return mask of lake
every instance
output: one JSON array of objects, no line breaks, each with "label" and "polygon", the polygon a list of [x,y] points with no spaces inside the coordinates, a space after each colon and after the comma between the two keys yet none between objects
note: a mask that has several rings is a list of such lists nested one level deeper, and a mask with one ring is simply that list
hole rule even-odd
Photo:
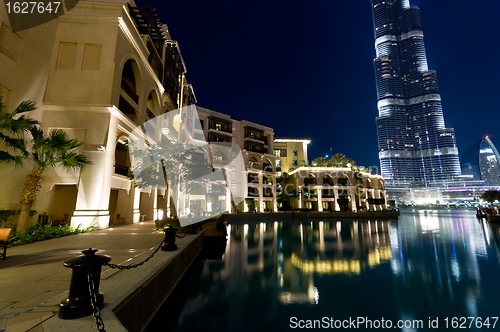
[{"label": "lake", "polygon": [[208,256],[195,262],[184,279],[148,327],[147,331],[283,331],[301,328],[356,328],[362,330],[389,328],[402,331],[451,330],[461,328],[481,330],[499,328],[500,299],[500,235],[499,228],[476,218],[474,210],[438,210],[404,209],[398,220],[347,220],[335,219],[313,220],[285,220],[232,223],[228,227],[228,242],[221,258]]}]

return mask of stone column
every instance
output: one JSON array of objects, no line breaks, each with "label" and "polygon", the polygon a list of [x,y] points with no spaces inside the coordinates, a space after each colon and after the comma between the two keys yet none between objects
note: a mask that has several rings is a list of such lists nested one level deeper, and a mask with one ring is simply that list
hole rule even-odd
[{"label": "stone column", "polygon": [[152,189],[153,201],[153,220],[157,220],[158,218],[158,189]]},{"label": "stone column", "polygon": [[257,206],[256,204],[256,210],[257,208],[258,212],[263,212],[263,173],[261,172],[258,173],[259,184],[258,188],[259,194],[259,201]]},{"label": "stone column", "polygon": [[234,212],[236,211],[232,211],[231,196],[231,192],[230,188],[231,179],[229,174],[228,177],[227,182],[225,187],[226,189],[225,198],[226,196],[225,203],[225,210],[229,212]]},{"label": "stone column", "polygon": [[322,200],[322,186],[316,186],[317,193],[318,199],[317,197],[318,207],[318,211],[321,212],[323,211]]},{"label": "stone column", "polygon": [[356,206],[356,202],[355,187],[350,186],[350,193],[351,201],[350,199],[351,210],[352,212],[356,212],[357,210]]},{"label": "stone column", "polygon": [[100,229],[109,227],[110,218],[109,211],[109,205],[111,182],[111,178],[114,171],[114,156],[117,137],[117,118],[108,112],[106,115],[99,114],[98,118],[103,120],[105,115],[109,122],[107,135],[104,140],[105,148],[102,152],[95,147],[95,138],[91,137],[86,137],[84,147],[88,145],[89,149],[83,152],[88,156],[92,163],[81,172],[78,184],[78,192],[76,206],[75,210],[71,219],[71,226],[75,227],[79,225],[86,227],[94,224]]},{"label": "stone column", "polygon": [[338,190],[338,186],[334,186],[334,190],[335,204],[335,211],[340,211],[340,207],[338,203],[338,197],[339,199]]},{"label": "stone column", "polygon": [[135,188],[134,192],[133,209],[133,223],[138,223],[140,220],[140,195],[141,191],[139,188]]}]

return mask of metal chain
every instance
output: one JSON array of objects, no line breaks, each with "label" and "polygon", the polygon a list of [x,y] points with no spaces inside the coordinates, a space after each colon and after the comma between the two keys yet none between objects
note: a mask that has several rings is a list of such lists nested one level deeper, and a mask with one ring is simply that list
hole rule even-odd
[{"label": "metal chain", "polygon": [[139,263],[127,265],[114,264],[110,263],[104,263],[102,264],[111,268],[116,268],[121,270],[128,269],[136,268],[142,265],[151,259],[159,250],[163,244],[165,240],[162,240],[162,241],[152,254],[147,258]]},{"label": "metal chain", "polygon": [[97,293],[95,289],[95,286],[93,282],[92,273],[91,269],[88,269],[88,282],[91,301],[91,305],[93,310],[93,315],[96,325],[98,331],[101,332],[106,332],[105,330],[104,323],[100,315],[100,310],[97,304]]}]

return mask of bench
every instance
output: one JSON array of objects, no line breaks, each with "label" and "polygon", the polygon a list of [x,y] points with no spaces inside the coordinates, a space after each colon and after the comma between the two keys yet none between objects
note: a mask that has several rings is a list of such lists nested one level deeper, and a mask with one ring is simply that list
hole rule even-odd
[{"label": "bench", "polygon": [[0,248],[3,247],[4,247],[3,258],[4,261],[6,258],[6,253],[8,242],[12,229],[13,228],[0,228]]}]

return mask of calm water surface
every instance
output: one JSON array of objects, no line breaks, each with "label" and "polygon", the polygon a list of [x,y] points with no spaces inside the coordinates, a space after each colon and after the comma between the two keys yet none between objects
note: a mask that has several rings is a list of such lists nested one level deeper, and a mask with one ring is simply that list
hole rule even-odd
[{"label": "calm water surface", "polygon": [[[319,320],[326,328],[335,323],[330,320],[360,320],[359,330],[371,327],[360,319],[372,320],[372,325],[393,323],[392,330],[415,331],[446,330],[446,317],[451,332],[453,317],[474,317],[473,330],[478,317],[491,326],[483,325],[480,330],[500,330],[500,322],[493,326],[500,314],[500,234],[498,228],[476,218],[473,210],[403,210],[398,221],[376,220],[341,220],[333,219],[317,220],[234,223],[227,228],[230,236],[222,259],[205,259],[198,262],[175,293],[173,304],[165,305],[150,326],[149,331],[169,330],[174,331],[280,331],[295,330],[291,326],[313,324],[312,320]],[[407,328],[396,328],[397,320],[405,320]],[[469,328],[471,319],[460,326]],[[437,329],[429,328],[429,321],[434,325]]]}]

